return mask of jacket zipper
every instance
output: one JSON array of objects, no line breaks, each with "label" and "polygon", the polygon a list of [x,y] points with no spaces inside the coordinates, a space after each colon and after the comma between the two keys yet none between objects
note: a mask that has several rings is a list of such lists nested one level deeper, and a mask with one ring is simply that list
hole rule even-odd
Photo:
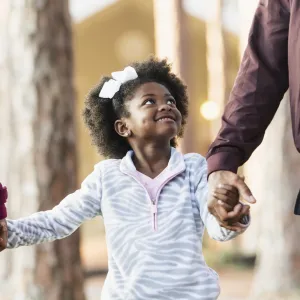
[{"label": "jacket zipper", "polygon": [[151,204],[152,214],[152,226],[154,231],[157,231],[157,209],[156,200],[154,199],[151,200],[152,206]]},{"label": "jacket zipper", "polygon": [[153,223],[153,230],[156,231],[157,231],[158,227],[157,220],[157,204],[160,193],[162,189],[165,185],[179,174],[183,172],[181,171],[176,173],[163,182],[160,186],[157,192],[156,197],[156,198],[151,200],[152,205]]},{"label": "jacket zipper", "polygon": [[158,213],[157,206],[158,198],[161,191],[164,186],[175,177],[179,174],[183,172],[181,171],[176,173],[163,182],[160,186],[156,195],[156,198],[152,200],[146,188],[145,187],[136,177],[129,173],[123,172],[133,178],[136,182],[142,186],[149,198],[151,203],[152,221],[152,227],[154,231],[157,231],[158,228],[157,223],[157,211]]}]

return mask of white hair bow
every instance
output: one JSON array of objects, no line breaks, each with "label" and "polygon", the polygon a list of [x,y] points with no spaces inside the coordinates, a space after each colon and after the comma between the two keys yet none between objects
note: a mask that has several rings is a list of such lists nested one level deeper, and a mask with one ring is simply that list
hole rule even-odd
[{"label": "white hair bow", "polygon": [[99,97],[104,98],[108,98],[112,99],[116,92],[118,92],[122,84],[135,79],[139,76],[138,75],[136,71],[133,67],[129,66],[122,71],[119,71],[111,73],[113,78],[106,82],[104,84],[99,94]]}]

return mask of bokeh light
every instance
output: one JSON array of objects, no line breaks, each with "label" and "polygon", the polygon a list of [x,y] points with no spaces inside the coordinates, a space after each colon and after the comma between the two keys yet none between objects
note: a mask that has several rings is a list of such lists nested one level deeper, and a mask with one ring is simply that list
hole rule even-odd
[{"label": "bokeh light", "polygon": [[201,105],[200,110],[201,115],[207,120],[209,120],[209,121],[217,119],[220,115],[220,108],[218,104],[214,101],[206,101]]}]

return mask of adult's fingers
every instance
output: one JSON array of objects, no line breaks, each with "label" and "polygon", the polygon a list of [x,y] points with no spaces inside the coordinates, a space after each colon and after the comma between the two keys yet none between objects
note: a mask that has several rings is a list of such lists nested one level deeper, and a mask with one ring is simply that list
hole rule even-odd
[{"label": "adult's fingers", "polygon": [[225,224],[227,224],[228,215],[228,211],[226,210],[224,206],[218,205],[217,206],[215,210],[215,216],[216,216],[218,220],[219,218],[220,223]]},{"label": "adult's fingers", "polygon": [[244,206],[240,203],[236,204],[238,205],[235,205],[232,211],[228,212],[228,219],[238,219],[240,217],[243,207]]},{"label": "adult's fingers", "polygon": [[[236,220],[232,219],[228,217],[228,213],[226,209],[222,206],[218,205],[218,209],[214,209],[214,213],[213,214],[217,219],[220,226],[229,230],[237,232],[241,232],[242,230],[242,229],[237,223],[239,219],[239,215]],[[241,208],[242,204],[240,204],[236,206]]]},{"label": "adult's fingers", "polygon": [[1,238],[0,239],[0,252],[6,248],[6,244],[4,240]]},{"label": "adult's fingers", "polygon": [[7,246],[7,228],[6,221],[4,220],[0,220],[0,251],[4,250]]},{"label": "adult's fingers", "polygon": [[228,210],[228,215],[226,219],[226,224],[233,225],[240,223],[241,220],[245,217],[249,215],[250,206],[240,203],[234,207],[233,210],[229,211]]},{"label": "adult's fingers", "polygon": [[237,177],[233,184],[238,190],[241,197],[246,201],[250,203],[255,203],[256,201],[256,200],[252,194],[251,190],[250,189],[244,181],[239,177]]},{"label": "adult's fingers", "polygon": [[3,233],[7,232],[7,228],[6,221],[2,220],[0,220],[0,234],[5,234]]},{"label": "adult's fingers", "polygon": [[6,247],[6,242],[4,238],[5,238],[6,230],[6,226],[4,226],[4,225],[0,223],[0,251],[4,250]]}]

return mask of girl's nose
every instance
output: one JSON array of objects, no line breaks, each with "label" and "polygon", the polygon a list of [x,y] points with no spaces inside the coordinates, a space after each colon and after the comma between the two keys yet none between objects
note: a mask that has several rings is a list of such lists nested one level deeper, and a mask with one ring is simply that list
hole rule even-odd
[{"label": "girl's nose", "polygon": [[162,104],[161,106],[160,104],[159,111],[170,111],[172,109],[170,105],[166,104]]}]

